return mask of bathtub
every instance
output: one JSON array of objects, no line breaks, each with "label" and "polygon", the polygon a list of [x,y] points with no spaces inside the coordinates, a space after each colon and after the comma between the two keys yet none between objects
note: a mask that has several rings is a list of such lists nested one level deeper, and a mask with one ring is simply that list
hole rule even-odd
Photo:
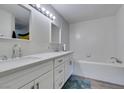
[{"label": "bathtub", "polygon": [[74,62],[74,70],[73,74],[76,75],[77,75],[90,78],[93,79],[99,80],[112,83],[120,85],[124,85],[124,64],[114,63],[109,63],[105,62],[107,63],[101,62],[93,62],[87,61],[79,60],[76,62]]}]

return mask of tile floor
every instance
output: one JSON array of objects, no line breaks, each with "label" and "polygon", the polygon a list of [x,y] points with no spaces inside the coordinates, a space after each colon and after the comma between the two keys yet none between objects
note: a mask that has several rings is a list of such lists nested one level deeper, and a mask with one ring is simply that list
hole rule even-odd
[{"label": "tile floor", "polygon": [[91,84],[90,80],[86,79],[83,79],[77,76],[72,75],[67,81],[63,87],[63,89],[91,89]]},{"label": "tile floor", "polygon": [[106,82],[96,80],[92,79],[79,76],[72,75],[68,80],[66,83],[63,87],[63,89],[124,89],[124,86],[119,85]]}]

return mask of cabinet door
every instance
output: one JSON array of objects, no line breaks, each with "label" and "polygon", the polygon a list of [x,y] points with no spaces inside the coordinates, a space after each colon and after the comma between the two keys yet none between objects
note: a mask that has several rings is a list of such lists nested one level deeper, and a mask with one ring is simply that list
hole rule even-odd
[{"label": "cabinet door", "polygon": [[38,89],[53,89],[53,71],[51,71],[41,76],[37,79],[35,81],[35,88]]},{"label": "cabinet door", "polygon": [[57,89],[61,89],[64,84],[64,75],[62,75],[55,81],[54,85],[55,83],[54,88]]},{"label": "cabinet door", "polygon": [[71,75],[73,71],[73,61],[70,57],[69,59],[65,61],[65,81],[67,81],[67,80]]},{"label": "cabinet door", "polygon": [[34,89],[35,88],[34,83],[34,81],[33,81],[29,83],[20,88],[21,89]]}]

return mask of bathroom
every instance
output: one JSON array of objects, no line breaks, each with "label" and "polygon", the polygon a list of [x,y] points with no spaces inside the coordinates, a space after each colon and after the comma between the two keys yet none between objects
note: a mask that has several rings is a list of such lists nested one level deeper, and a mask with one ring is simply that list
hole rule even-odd
[{"label": "bathroom", "polygon": [[124,37],[123,33],[124,27],[124,4],[0,4],[0,20],[0,84],[0,89],[124,89],[124,59],[123,57],[124,53],[123,47],[124,47],[123,41]]}]

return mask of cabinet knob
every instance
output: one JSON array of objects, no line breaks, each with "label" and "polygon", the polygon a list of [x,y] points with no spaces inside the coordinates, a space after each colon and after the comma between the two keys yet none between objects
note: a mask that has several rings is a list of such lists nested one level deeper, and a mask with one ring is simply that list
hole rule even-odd
[{"label": "cabinet knob", "polygon": [[72,65],[72,61],[70,61],[69,64]]},{"label": "cabinet knob", "polygon": [[59,73],[60,73],[64,70],[60,70]]},{"label": "cabinet knob", "polygon": [[64,60],[60,59],[62,60],[58,60],[58,62],[62,62]]}]

